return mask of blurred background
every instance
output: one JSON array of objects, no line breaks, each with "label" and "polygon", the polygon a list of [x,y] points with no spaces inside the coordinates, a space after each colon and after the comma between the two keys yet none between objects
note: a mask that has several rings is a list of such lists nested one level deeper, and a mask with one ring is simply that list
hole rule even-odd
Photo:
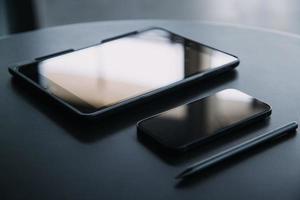
[{"label": "blurred background", "polygon": [[237,24],[260,27],[295,33],[300,33],[300,0],[294,0],[218,0],[124,0],[0,0],[0,37],[15,33],[55,26],[76,23],[111,20],[144,19],[163,19],[186,20],[198,20]]}]

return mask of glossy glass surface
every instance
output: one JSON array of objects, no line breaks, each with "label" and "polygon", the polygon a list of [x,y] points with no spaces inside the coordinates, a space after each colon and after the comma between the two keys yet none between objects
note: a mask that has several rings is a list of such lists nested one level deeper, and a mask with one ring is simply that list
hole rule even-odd
[{"label": "glossy glass surface", "polygon": [[110,41],[102,44],[77,51],[52,58],[43,61],[30,67],[23,67],[20,71],[37,82],[51,93],[83,111],[84,110],[93,111],[137,96],[171,84],[181,80],[194,74],[210,70],[238,60],[235,57],[207,47],[162,30],[158,29],[153,29]]},{"label": "glossy glass surface", "polygon": [[268,105],[246,94],[234,89],[227,89],[205,98],[186,105],[180,106],[165,112],[153,118],[144,121],[139,124],[143,131],[161,143],[169,147],[176,148],[182,148],[188,145],[215,135],[240,123],[244,122],[253,117],[265,113],[271,109]]}]

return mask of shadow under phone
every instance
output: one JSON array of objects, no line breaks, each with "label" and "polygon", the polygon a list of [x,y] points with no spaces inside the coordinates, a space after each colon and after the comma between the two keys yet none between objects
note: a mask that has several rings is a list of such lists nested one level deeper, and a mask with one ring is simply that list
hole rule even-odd
[{"label": "shadow under phone", "polygon": [[250,126],[241,127],[234,130],[227,134],[226,133],[226,137],[220,137],[210,142],[204,143],[194,148],[190,151],[182,152],[175,152],[167,151],[158,144],[152,140],[148,140],[147,138],[143,137],[138,137],[138,140],[143,144],[154,154],[158,156],[161,160],[170,165],[177,166],[188,162],[194,159],[199,159],[207,157],[212,154],[221,151],[221,150],[240,142],[253,133],[262,130],[268,126],[270,122],[270,118],[266,118],[266,119],[259,121],[255,123]]}]

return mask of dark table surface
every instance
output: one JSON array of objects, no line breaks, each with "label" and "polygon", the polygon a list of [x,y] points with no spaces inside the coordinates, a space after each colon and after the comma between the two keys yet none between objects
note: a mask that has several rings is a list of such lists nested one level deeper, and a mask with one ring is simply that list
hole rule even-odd
[{"label": "dark table surface", "polygon": [[[193,22],[167,21],[144,21],[127,21],[105,22],[69,25],[16,35],[0,40],[0,155],[0,199],[44,199],[157,199],[245,199],[300,199],[300,137],[296,136],[283,139],[245,154],[220,166],[211,169],[187,182],[179,183],[173,177],[188,165],[202,158],[291,121],[299,121],[300,111],[300,91],[299,87],[300,61],[300,36],[258,29],[228,25]],[[12,81],[6,66],[26,61],[55,52],[71,48],[76,49],[96,43],[106,38],[149,26],[161,26],[193,39],[236,55],[240,58],[241,63],[237,70],[223,75],[214,80],[198,83],[183,90],[153,100],[141,105],[134,106],[106,119],[99,120],[95,123],[83,123],[68,116],[45,99],[39,98],[32,92]],[[181,156],[168,156],[160,153],[150,146],[146,146],[137,140],[135,124],[140,119],[192,99],[212,94],[226,88],[237,88],[272,105],[273,113],[270,119],[232,133],[225,137]]]}]

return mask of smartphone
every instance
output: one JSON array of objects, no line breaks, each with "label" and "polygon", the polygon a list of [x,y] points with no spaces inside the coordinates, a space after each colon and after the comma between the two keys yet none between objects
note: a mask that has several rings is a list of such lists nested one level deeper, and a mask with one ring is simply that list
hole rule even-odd
[{"label": "smartphone", "polygon": [[232,69],[238,65],[239,61],[237,57],[216,49],[199,43],[161,28],[152,28],[133,32],[112,38],[104,40],[100,43],[92,46],[58,55],[43,57],[24,65],[9,67],[10,73],[15,76],[38,89],[48,96],[78,115],[90,117],[96,116],[114,111],[124,106],[142,101],[152,96],[157,95],[172,88],[180,87],[195,80],[201,79],[221,73]]},{"label": "smartphone", "polygon": [[138,137],[147,141],[154,142],[164,149],[175,152],[181,152],[186,151],[205,142],[212,140],[233,130],[257,121],[267,118],[271,113],[271,107],[267,104],[236,89],[226,89],[215,94],[175,108],[143,120],[137,123]]}]

